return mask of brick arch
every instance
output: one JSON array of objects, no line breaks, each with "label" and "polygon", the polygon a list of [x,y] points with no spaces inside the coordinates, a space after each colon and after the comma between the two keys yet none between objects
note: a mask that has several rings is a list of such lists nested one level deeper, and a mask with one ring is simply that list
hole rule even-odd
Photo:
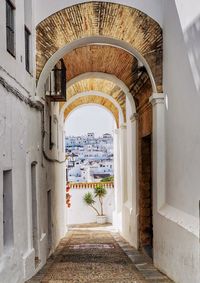
[{"label": "brick arch", "polygon": [[79,4],[67,8],[55,13],[44,20],[36,27],[37,39],[37,45],[36,64],[37,78],[39,78],[44,67],[48,60],[60,49],[76,40],[88,37],[108,37],[122,41],[127,43],[145,59],[151,69],[156,85],[157,91],[162,91],[162,30],[157,22],[142,12],[136,9],[118,4],[103,2],[91,2],[87,3]]},{"label": "brick arch", "polygon": [[85,73],[102,73],[109,74],[113,75],[121,81],[126,85],[128,89],[132,89],[134,84],[134,79],[133,72],[138,66],[138,62],[136,58],[130,53],[123,49],[108,45],[95,44],[89,44],[91,45],[81,46],[66,54],[63,58],[67,71],[67,80],[68,82],[72,79]]},{"label": "brick arch", "polygon": [[66,120],[70,113],[80,106],[88,105],[90,104],[99,105],[107,109],[113,116],[115,120],[117,128],[118,126],[119,128],[119,114],[118,110],[114,104],[110,101],[107,99],[103,97],[91,95],[87,95],[89,96],[81,97],[77,98],[77,99],[68,105],[64,112],[64,119]]},{"label": "brick arch", "polygon": [[[76,82],[67,88],[67,101],[73,97],[80,93],[86,92],[90,92],[95,91],[105,93],[111,96],[120,106],[122,110],[124,118],[124,121],[126,121],[126,95],[121,88],[114,83],[114,82],[99,78],[90,78],[82,80]],[[65,103],[60,102],[60,109],[62,108]],[[100,98],[96,97],[97,101]],[[112,105],[114,104],[109,104]]]}]

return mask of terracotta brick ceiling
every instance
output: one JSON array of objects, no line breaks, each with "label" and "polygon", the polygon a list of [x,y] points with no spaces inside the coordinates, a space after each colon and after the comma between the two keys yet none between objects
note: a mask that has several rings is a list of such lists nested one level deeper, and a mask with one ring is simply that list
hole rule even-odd
[{"label": "terracotta brick ceiling", "polygon": [[133,84],[133,71],[137,64],[137,60],[129,53],[119,48],[114,47],[105,45],[89,45],[84,47],[78,48],[68,54],[63,58],[67,69],[67,81],[68,81],[77,76],[83,73],[90,72],[101,72],[114,75],[121,80],[126,84],[128,88],[131,88]]},{"label": "terracotta brick ceiling", "polygon": [[[109,95],[117,101],[121,108],[124,116],[124,120],[126,120],[126,96],[125,94],[117,85],[110,81],[98,78],[89,78],[77,82],[71,86],[67,88],[67,100],[80,93],[85,92],[92,91],[96,91],[108,94]],[[62,108],[64,104],[65,103],[60,103],[60,108]],[[97,95],[96,98],[98,100]]]},{"label": "terracotta brick ceiling", "polygon": [[79,106],[84,105],[93,104],[97,104],[101,105],[109,110],[113,115],[115,119],[118,128],[119,124],[119,115],[118,110],[112,102],[107,99],[103,97],[91,95],[88,96],[84,97],[82,97],[77,99],[73,102],[65,109],[64,114],[64,118],[66,119],[71,112],[76,108]]},{"label": "terracotta brick ceiling", "polygon": [[[157,85],[158,91],[162,90],[162,31],[159,25],[153,19],[136,9],[118,4],[103,2],[89,2],[72,6],[62,10],[50,16],[40,23],[37,27],[37,78],[39,78],[41,71],[46,63],[56,51],[77,39],[94,36],[102,36],[109,37],[123,41],[129,44],[132,48],[137,50],[147,61],[152,71]],[[119,60],[118,64],[122,64],[122,60]],[[79,64],[81,64],[81,58],[79,58]],[[104,63],[104,59],[102,57],[102,63]],[[128,64],[130,63],[128,59]]]}]

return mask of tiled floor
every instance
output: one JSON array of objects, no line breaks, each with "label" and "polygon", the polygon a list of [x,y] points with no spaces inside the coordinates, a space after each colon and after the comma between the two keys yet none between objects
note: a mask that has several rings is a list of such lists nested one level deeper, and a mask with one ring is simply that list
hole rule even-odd
[{"label": "tiled floor", "polygon": [[152,264],[150,259],[131,247],[124,239],[120,237],[118,233],[111,231],[105,227],[101,230],[98,228],[88,227],[76,228],[72,229],[64,239],[60,243],[56,251],[48,261],[46,265],[35,277],[28,281],[28,283],[89,283],[97,283],[101,282],[110,283],[167,283],[172,282],[163,274],[156,270]]}]

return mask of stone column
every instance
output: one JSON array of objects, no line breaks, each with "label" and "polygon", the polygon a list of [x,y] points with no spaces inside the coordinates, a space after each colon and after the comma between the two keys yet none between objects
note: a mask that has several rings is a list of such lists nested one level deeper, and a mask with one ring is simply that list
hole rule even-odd
[{"label": "stone column", "polygon": [[130,139],[131,145],[131,153],[130,168],[129,173],[130,171],[130,178],[128,178],[130,181],[131,187],[130,185],[131,191],[129,192],[129,196],[132,206],[132,208],[130,212],[131,222],[131,228],[130,226],[131,234],[131,242],[134,246],[134,247],[138,248],[138,219],[139,215],[138,210],[138,181],[137,177],[138,175],[138,159],[137,155],[138,125],[138,115],[139,114],[135,113],[130,117],[131,125],[131,141]]},{"label": "stone column", "polygon": [[127,139],[126,135],[127,133],[126,128],[126,124],[122,124],[120,127],[120,168],[121,180],[122,198],[122,203],[126,200],[128,196],[127,185]]},{"label": "stone column", "polygon": [[134,199],[133,199],[135,202],[135,196],[132,195],[134,195],[136,191],[137,181],[137,129],[138,115],[139,114],[135,113],[130,117],[131,125],[131,139],[129,142],[131,143],[130,148],[131,146],[131,157],[129,167],[130,165],[130,170],[129,170],[131,178],[130,177],[131,186],[131,190],[129,193],[131,201],[133,196]]},{"label": "stone column", "polygon": [[120,214],[121,216],[121,204],[120,206],[121,198],[121,188],[120,183],[121,185],[120,178],[120,155],[119,140],[120,138],[119,133],[119,129],[115,129],[114,134],[114,180],[115,206],[115,210],[113,216],[113,223],[114,227],[120,229],[121,223]]},{"label": "stone column", "polygon": [[121,193],[119,201],[119,206],[121,213],[121,230],[120,230],[124,235],[125,227],[125,220],[123,216],[124,214],[124,204],[127,200],[128,196],[127,183],[127,131],[126,124],[122,124],[120,127],[119,132],[120,130],[120,166],[120,189]]},{"label": "stone column", "polygon": [[166,158],[165,137],[165,97],[163,93],[154,93],[150,98],[150,102],[152,103],[153,119],[153,201],[154,205],[153,206],[156,211],[155,212],[159,210],[165,203],[166,196],[165,193],[165,189],[166,167],[165,162]]}]

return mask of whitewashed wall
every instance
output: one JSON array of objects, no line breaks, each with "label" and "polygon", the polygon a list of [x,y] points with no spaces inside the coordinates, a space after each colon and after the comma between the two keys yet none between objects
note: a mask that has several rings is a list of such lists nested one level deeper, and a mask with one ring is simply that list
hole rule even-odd
[{"label": "whitewashed wall", "polygon": [[[31,109],[8,92],[0,85],[0,145],[1,149],[0,166],[0,213],[1,223],[3,223],[3,170],[12,170],[12,179],[13,201],[10,205],[13,209],[14,244],[8,251],[3,248],[3,226],[0,227],[0,282],[5,283],[22,283],[24,277],[29,276],[35,271],[34,262],[34,251],[32,247],[31,208],[31,162],[37,162],[36,168],[37,172],[37,186],[38,214],[44,216],[38,220],[38,236],[39,254],[41,261],[41,265],[45,263],[47,252],[47,231],[46,229],[47,225],[46,210],[47,206],[46,201],[46,190],[44,176],[45,171],[41,166],[41,140],[40,136],[41,126],[41,121],[40,112]],[[31,127],[29,123],[31,120]]]},{"label": "whitewashed wall", "polygon": [[[198,77],[200,73],[195,65],[198,61],[199,48],[197,44],[198,36],[198,29],[192,31],[189,29],[187,34],[188,42],[185,41],[186,34],[182,29],[179,16],[174,1],[165,1],[163,32],[164,34],[164,92],[168,98],[168,105],[166,109],[166,204],[156,215],[154,219],[154,256],[155,264],[172,278],[175,282],[186,283],[190,282],[195,283],[200,283],[199,254],[199,207],[200,193],[199,186],[200,150],[200,126],[199,121],[200,89],[195,82],[194,70]],[[191,13],[196,9],[190,2],[190,9],[186,12],[191,16],[185,22],[185,26],[189,19],[193,18]],[[192,24],[196,28],[200,20],[196,17]],[[192,67],[190,60],[191,56],[198,56],[193,60],[194,65]],[[181,20],[183,26],[184,20],[182,16]],[[196,39],[194,43],[190,37]],[[199,6],[198,0],[194,2]],[[182,1],[183,6],[186,1]],[[187,48],[189,44],[191,48]]]},{"label": "whitewashed wall", "polygon": [[[7,78],[13,84],[17,85],[17,82],[26,89],[29,93],[29,95],[34,95],[35,83],[34,75],[35,71],[35,64],[31,65],[31,74],[25,70],[25,50],[24,45],[25,47],[24,30],[25,19],[24,10],[24,1],[20,0],[15,0],[14,3],[16,7],[15,14],[15,24],[16,28],[15,32],[16,32],[15,36],[16,54],[15,58],[7,52],[6,47],[6,1],[0,1],[0,33],[1,37],[0,44],[0,67],[6,70],[15,80],[11,80],[8,76]],[[34,23],[31,28],[29,25],[31,33],[32,46],[34,46],[35,40],[35,34]],[[34,0],[33,3],[32,12],[29,8],[29,15],[26,16],[31,19],[32,16],[34,20]],[[31,56],[31,61],[33,63],[34,53]],[[34,52],[34,48],[31,47],[31,50]]]},{"label": "whitewashed wall", "polygon": [[[94,189],[70,189],[71,201],[71,206],[70,208],[66,208],[67,218],[66,216],[67,221],[67,225],[75,224],[92,223],[96,222],[96,212],[91,208],[85,204],[83,200],[83,196],[88,192],[94,193]],[[109,188],[108,190],[107,188],[107,194],[104,200],[104,213],[108,218],[108,222],[112,223],[113,222],[114,200],[114,190],[113,188]],[[98,204],[98,200],[97,199],[97,203],[94,205],[99,208]]]},{"label": "whitewashed wall", "polygon": [[[14,94],[8,91],[0,84],[0,146],[1,150],[0,157],[0,257],[0,283],[21,283],[38,271],[45,263],[50,251],[54,250],[60,240],[64,235],[66,231],[65,224],[65,177],[64,164],[49,163],[44,158],[42,152],[41,134],[42,130],[42,112],[29,107],[28,105],[16,98]],[[14,242],[9,249],[5,249],[3,243],[3,208],[3,175],[4,170],[12,170],[12,181],[13,201],[10,203],[9,208],[13,207],[13,212]],[[35,268],[35,252],[33,248],[32,237],[32,212],[31,189],[31,162],[36,162],[37,203],[38,227],[38,253],[40,264]],[[47,191],[51,191],[52,199],[51,205],[52,217],[50,225],[51,227],[52,241],[50,247],[48,241],[48,221],[49,221],[47,213],[48,209],[47,200]],[[21,94],[25,96],[26,94],[23,88],[5,72],[0,69],[0,77],[3,77],[11,86],[16,87]],[[61,158],[57,149],[56,153],[52,153],[51,157]]]},{"label": "whitewashed wall", "polygon": [[[31,66],[31,75],[25,70],[25,59],[24,26],[25,22],[24,5],[24,1],[18,0],[12,2],[16,5],[15,18],[16,34],[15,38],[16,48],[16,56],[14,57],[7,52],[6,45],[6,1],[0,1],[0,80],[0,163],[0,283],[23,283],[27,279],[33,276],[45,263],[50,251],[54,250],[60,239],[66,232],[64,207],[65,201],[65,178],[64,165],[60,164],[50,163],[44,158],[42,151],[42,112],[32,108],[27,104],[16,97],[8,88],[12,87],[22,97],[35,101],[35,90],[34,65]],[[3,171],[12,169],[12,184],[13,198],[9,205],[9,211],[13,206],[13,229],[14,243],[8,248],[4,248],[3,237],[3,199]],[[38,227],[37,233],[38,237],[38,256],[40,261],[37,267],[35,265],[35,252],[33,248],[32,231],[32,218],[31,163],[36,161],[36,184]],[[29,20],[28,26],[32,34],[32,61],[34,57],[34,53],[35,31],[31,16],[30,6],[25,17]],[[50,153],[48,151],[48,144],[47,137],[45,146],[45,150],[51,158],[63,159],[63,146],[61,145]],[[52,199],[51,207],[52,218],[49,226],[48,216],[47,191],[51,191]],[[46,123],[46,136],[48,132],[49,111],[47,111],[45,117]],[[51,227],[52,240],[49,247],[49,227]],[[32,16],[34,17],[34,7]],[[33,7],[35,1],[32,1]],[[62,130],[60,129],[60,137]]]}]

